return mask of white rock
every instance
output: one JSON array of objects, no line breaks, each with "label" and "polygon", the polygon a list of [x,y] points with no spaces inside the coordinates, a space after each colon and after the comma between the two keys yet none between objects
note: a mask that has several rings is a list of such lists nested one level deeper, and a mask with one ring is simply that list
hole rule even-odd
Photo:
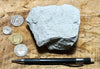
[{"label": "white rock", "polygon": [[54,5],[42,7],[39,6],[31,9],[31,11],[29,13],[28,18],[27,16],[26,21],[30,28],[35,38],[36,42],[39,47],[46,45],[47,46],[49,50],[66,50],[68,49],[77,41],[79,29],[80,21],[80,11],[76,8],[70,5],[69,5],[63,4],[65,5],[59,6]]}]

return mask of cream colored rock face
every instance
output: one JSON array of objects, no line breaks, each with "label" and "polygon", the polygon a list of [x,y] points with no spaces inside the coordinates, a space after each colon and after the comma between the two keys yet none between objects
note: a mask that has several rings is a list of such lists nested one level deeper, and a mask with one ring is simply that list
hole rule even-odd
[{"label": "cream colored rock face", "polygon": [[78,9],[71,5],[64,4],[64,5],[59,6],[55,5],[47,6],[42,6],[42,7],[40,6],[32,8],[30,12],[29,13],[28,18],[27,16],[26,21],[30,28],[33,34],[37,44],[37,46],[41,47],[42,46],[46,46],[44,45],[48,46],[48,49],[51,50],[66,50],[73,46],[76,41],[77,41],[79,29],[80,23],[80,13],[79,9]]},{"label": "cream colored rock face", "polygon": [[9,41],[10,39],[11,43],[16,44],[20,44],[23,40],[22,36],[20,36],[22,35],[18,33],[14,33],[14,34],[10,36]]}]

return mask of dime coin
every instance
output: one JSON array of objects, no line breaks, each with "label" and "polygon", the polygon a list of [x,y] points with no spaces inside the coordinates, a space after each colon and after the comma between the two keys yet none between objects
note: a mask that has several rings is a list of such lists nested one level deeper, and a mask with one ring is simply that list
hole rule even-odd
[{"label": "dime coin", "polygon": [[25,44],[19,44],[15,46],[14,51],[14,52],[16,55],[21,57],[26,55],[28,51],[28,49]]},{"label": "dime coin", "polygon": [[20,15],[16,15],[12,17],[11,20],[11,24],[14,26],[19,26],[23,24],[24,20],[22,16]]},{"label": "dime coin", "polygon": [[5,26],[3,29],[3,33],[6,34],[11,34],[12,30],[12,28],[8,26]]},{"label": "dime coin", "polygon": [[16,44],[20,44],[21,43],[23,39],[21,35],[22,34],[17,33],[14,33],[14,34],[10,36],[10,39],[11,43]]}]

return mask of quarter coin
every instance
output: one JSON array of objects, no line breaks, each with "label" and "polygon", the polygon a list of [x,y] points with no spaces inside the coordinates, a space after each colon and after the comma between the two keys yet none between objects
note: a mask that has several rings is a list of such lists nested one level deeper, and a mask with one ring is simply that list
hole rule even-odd
[{"label": "quarter coin", "polygon": [[9,39],[10,39],[11,43],[16,44],[20,44],[23,40],[22,36],[20,35],[22,34],[17,33],[13,33],[15,34],[11,35]]},{"label": "quarter coin", "polygon": [[11,20],[11,24],[14,26],[19,26],[23,24],[24,20],[24,18],[20,15],[16,15],[12,17]]},{"label": "quarter coin", "polygon": [[9,26],[5,26],[3,29],[3,33],[6,34],[11,34],[12,30],[13,29]]},{"label": "quarter coin", "polygon": [[14,52],[16,55],[17,56],[21,57],[26,55],[28,51],[28,49],[25,44],[19,44],[15,46],[14,51]]}]

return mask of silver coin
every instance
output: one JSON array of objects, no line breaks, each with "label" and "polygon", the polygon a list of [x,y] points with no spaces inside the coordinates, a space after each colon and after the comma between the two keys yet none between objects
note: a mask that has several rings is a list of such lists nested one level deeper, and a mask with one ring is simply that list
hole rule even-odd
[{"label": "silver coin", "polygon": [[3,33],[6,34],[11,34],[12,30],[13,29],[9,26],[5,26],[3,29]]},{"label": "silver coin", "polygon": [[28,49],[25,44],[19,44],[15,46],[14,51],[14,52],[16,55],[17,56],[21,57],[26,55],[28,51]]},{"label": "silver coin", "polygon": [[14,26],[19,26],[23,24],[24,20],[24,18],[20,15],[16,15],[12,17],[11,20],[11,24]]}]

